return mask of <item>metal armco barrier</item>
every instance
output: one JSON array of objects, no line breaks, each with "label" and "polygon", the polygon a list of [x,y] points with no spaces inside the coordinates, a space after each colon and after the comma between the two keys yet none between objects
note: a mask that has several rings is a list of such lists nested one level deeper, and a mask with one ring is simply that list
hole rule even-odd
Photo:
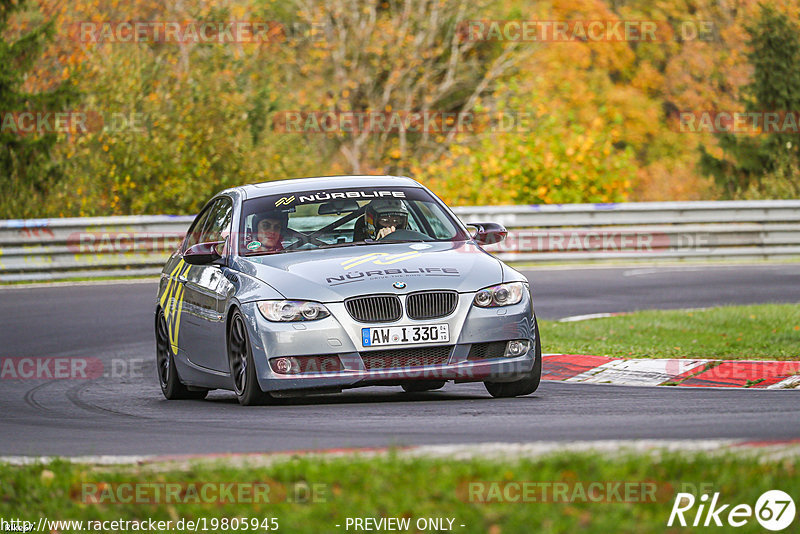
[{"label": "metal armco barrier", "polygon": [[[461,207],[453,209],[464,223],[495,222],[504,224],[510,231],[505,242],[485,247],[504,261],[545,262],[630,261],[741,259],[773,259],[800,256],[800,200],[779,201],[658,202],[646,203],[496,206]],[[74,218],[0,221],[0,281],[58,279],[63,278],[158,274],[166,258],[175,248],[193,220],[193,216],[130,216],[125,217]]]},{"label": "metal armco barrier", "polygon": [[121,216],[108,217],[18,220],[0,221],[0,281],[41,280],[68,278],[143,275],[157,275],[167,257],[177,247],[194,217],[190,216]]},{"label": "metal armco barrier", "polygon": [[510,230],[505,242],[485,248],[505,261],[545,262],[630,261],[741,259],[745,260],[787,258],[800,255],[800,200],[769,200],[765,201],[715,201],[550,205],[494,206],[456,208],[456,213],[465,222],[493,221],[503,224]]}]

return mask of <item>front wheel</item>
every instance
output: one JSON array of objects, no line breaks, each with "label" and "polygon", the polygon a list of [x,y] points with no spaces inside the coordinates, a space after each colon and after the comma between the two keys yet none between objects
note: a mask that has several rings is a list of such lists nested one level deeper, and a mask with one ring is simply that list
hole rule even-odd
[{"label": "front wheel", "polygon": [[191,399],[200,400],[206,397],[208,390],[190,390],[180,380],[175,364],[163,310],[159,310],[156,319],[156,350],[157,366],[160,385],[164,397],[169,400],[184,399]]},{"label": "front wheel", "polygon": [[268,394],[262,391],[259,386],[250,343],[243,317],[240,311],[236,310],[231,318],[228,334],[228,354],[230,370],[234,391],[240,404],[245,406],[269,404],[275,399]]},{"label": "front wheel", "polygon": [[484,382],[485,387],[492,397],[499,398],[506,398],[527,395],[536,391],[540,383],[542,370],[541,344],[537,322],[534,327],[535,340],[534,351],[535,364],[532,370],[527,376],[519,380],[512,382]]}]

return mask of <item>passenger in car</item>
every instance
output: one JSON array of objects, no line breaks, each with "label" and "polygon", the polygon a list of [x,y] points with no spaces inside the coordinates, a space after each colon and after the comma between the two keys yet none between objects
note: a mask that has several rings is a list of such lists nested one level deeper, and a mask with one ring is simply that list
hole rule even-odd
[{"label": "passenger in car", "polygon": [[254,217],[253,226],[255,230],[255,240],[260,245],[252,249],[249,244],[247,249],[257,252],[272,252],[285,250],[282,243],[283,234],[287,226],[288,220],[287,214],[277,211],[269,211],[258,214]]}]

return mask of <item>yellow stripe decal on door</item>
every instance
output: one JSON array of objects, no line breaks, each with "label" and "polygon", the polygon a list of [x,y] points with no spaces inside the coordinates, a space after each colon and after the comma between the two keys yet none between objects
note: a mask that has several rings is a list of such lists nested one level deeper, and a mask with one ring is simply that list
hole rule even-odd
[{"label": "yellow stripe decal on door", "polygon": [[178,271],[183,265],[183,259],[181,259],[171,273],[170,273],[167,286],[161,298],[160,303],[163,310],[164,308],[165,317],[168,316],[169,299],[174,280]]},{"label": "yellow stripe decal on door", "polygon": [[172,330],[171,343],[173,351],[176,355],[178,348],[178,338],[183,300],[184,292],[184,288],[182,285],[177,288],[176,296],[177,304],[175,311],[175,315],[173,320],[174,326]]},{"label": "yellow stripe decal on door", "polygon": [[164,312],[169,341],[175,355],[177,354],[178,344],[178,329],[182,307],[183,292],[184,287],[177,279],[186,274],[192,265],[186,264],[182,258],[171,272],[167,287],[162,296],[161,303]]}]

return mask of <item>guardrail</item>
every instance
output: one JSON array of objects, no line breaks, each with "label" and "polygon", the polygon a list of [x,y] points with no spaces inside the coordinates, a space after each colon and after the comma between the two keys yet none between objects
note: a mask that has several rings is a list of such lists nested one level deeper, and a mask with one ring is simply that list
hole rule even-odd
[{"label": "guardrail", "polygon": [[503,244],[485,247],[503,260],[534,262],[610,261],[619,260],[631,261],[740,259],[744,260],[785,258],[800,255],[800,200],[768,200],[764,201],[715,201],[550,205],[465,207],[455,209],[461,219],[468,222],[484,220],[498,222],[510,229],[509,236]]},{"label": "guardrail", "polygon": [[[659,202],[645,203],[497,206],[460,207],[453,209],[464,222],[500,222],[509,229],[509,236],[502,244],[485,247],[505,261],[543,262],[630,261],[741,259],[770,259],[800,256],[800,200],[780,201]],[[0,221],[0,281],[37,280],[82,277],[103,277],[158,274],[166,258],[176,247],[192,220],[193,216],[129,216],[113,217],[16,220]]]},{"label": "guardrail", "polygon": [[68,278],[158,275],[169,254],[176,248],[194,218],[193,216],[119,216],[107,217],[16,220],[0,221],[0,281],[41,280]]}]

